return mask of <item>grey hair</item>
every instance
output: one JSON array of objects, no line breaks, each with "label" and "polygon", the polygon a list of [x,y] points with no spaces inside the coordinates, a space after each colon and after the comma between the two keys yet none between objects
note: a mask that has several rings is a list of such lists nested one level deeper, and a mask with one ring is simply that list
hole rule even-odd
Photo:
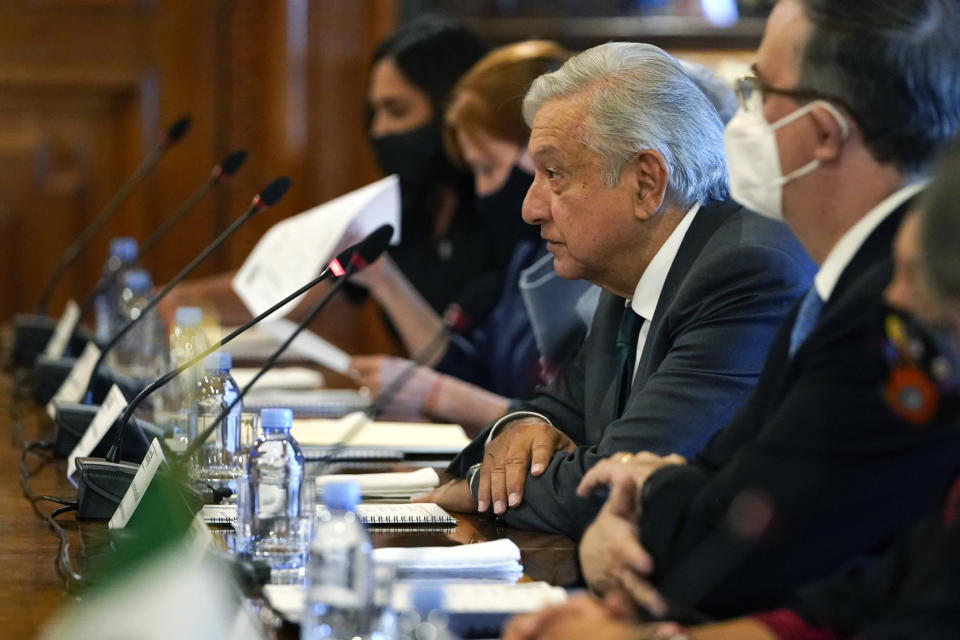
[{"label": "grey hair", "polygon": [[678,60],[684,69],[703,92],[717,111],[724,126],[735,114],[739,105],[738,99],[732,84],[719,75],[714,69],[696,62],[685,60]]},{"label": "grey hair", "polygon": [[609,188],[617,185],[624,169],[639,151],[652,148],[663,157],[668,169],[668,181],[665,199],[676,206],[687,207],[710,198],[724,199],[728,193],[722,122],[713,106],[676,60],[658,47],[640,43],[607,43],[587,50],[569,59],[555,72],[543,75],[534,81],[523,102],[523,115],[528,126],[532,126],[535,115],[546,102],[584,92],[587,104],[586,131],[581,143],[599,155],[604,165],[604,181]]}]

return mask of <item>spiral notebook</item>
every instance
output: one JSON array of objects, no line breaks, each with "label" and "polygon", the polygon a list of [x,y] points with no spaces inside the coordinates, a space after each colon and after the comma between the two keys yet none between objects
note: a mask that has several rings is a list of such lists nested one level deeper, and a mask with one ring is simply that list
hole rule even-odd
[{"label": "spiral notebook", "polygon": [[[380,527],[452,527],[457,525],[456,519],[436,503],[401,503],[399,504],[362,504],[357,506],[356,512],[362,522],[368,525]],[[236,526],[237,510],[236,505],[204,505],[201,514],[207,524]]]}]

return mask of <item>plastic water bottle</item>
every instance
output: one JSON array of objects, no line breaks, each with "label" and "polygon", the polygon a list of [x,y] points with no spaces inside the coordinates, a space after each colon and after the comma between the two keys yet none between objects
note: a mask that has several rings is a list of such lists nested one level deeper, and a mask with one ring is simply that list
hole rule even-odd
[{"label": "plastic water bottle", "polygon": [[[131,329],[109,353],[109,365],[123,375],[137,379],[150,379],[159,374],[165,359],[166,346],[161,338],[161,321],[155,310],[151,311]],[[149,274],[141,269],[130,269],[124,273],[120,305],[122,313],[122,326],[131,320],[139,318],[150,300],[152,284]]]},{"label": "plastic water bottle", "polygon": [[[236,479],[245,473],[241,438],[241,422],[242,402],[237,402],[199,448],[190,464],[190,476],[192,480],[208,483],[217,487],[227,486],[235,492],[237,488]],[[196,403],[190,413],[188,437],[191,442],[219,417],[239,396],[239,386],[230,374],[232,359],[229,352],[219,351],[207,356],[203,361],[202,371],[195,388]]]},{"label": "plastic water bottle", "polygon": [[95,332],[95,339],[101,344],[106,343],[120,326],[120,297],[123,286],[123,276],[126,271],[134,266],[137,258],[138,248],[136,240],[130,237],[116,237],[111,240],[109,248],[109,256],[104,266],[102,275],[97,287],[98,292],[95,298],[95,311],[96,315]]},{"label": "plastic water bottle", "polygon": [[365,527],[354,512],[361,495],[359,484],[352,482],[327,483],[323,490],[324,507],[318,513],[314,538],[310,551],[306,574],[307,590],[307,610],[301,626],[301,640],[344,640],[376,638],[375,632],[378,620],[373,611],[372,546]]},{"label": "plastic water bottle", "polygon": [[450,619],[444,611],[445,599],[445,593],[442,587],[438,585],[424,584],[413,587],[410,596],[412,608],[399,616],[398,636],[399,640],[455,640],[458,636],[452,632],[448,625]]},{"label": "plastic water bottle", "polygon": [[[195,365],[182,373],[161,389],[160,399],[154,412],[154,422],[167,432],[167,444],[177,450],[182,450],[186,447],[188,435],[189,412],[195,401],[194,395],[200,372],[200,365]],[[203,318],[203,311],[198,307],[179,307],[175,314],[175,325],[169,336],[169,356],[168,369],[174,369],[185,364],[209,347],[209,342],[200,325]]]},{"label": "plastic water bottle", "polygon": [[[269,408],[261,410],[260,419],[263,436],[254,443],[247,458],[246,473],[238,488],[238,517],[237,546],[239,552],[267,562],[272,570],[303,569],[309,539],[303,534],[310,529],[303,520],[311,521],[314,514],[309,511],[314,505],[301,505],[301,490],[304,480],[304,461],[300,447],[290,433],[293,420],[293,411],[285,408]],[[306,513],[301,513],[301,506],[306,507]]]}]

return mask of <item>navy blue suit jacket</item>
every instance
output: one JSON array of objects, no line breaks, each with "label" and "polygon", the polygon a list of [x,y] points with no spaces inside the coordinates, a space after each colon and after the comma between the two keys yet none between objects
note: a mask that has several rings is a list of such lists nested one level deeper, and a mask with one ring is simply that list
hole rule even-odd
[{"label": "navy blue suit jacket", "polygon": [[[692,456],[725,424],[756,382],[773,335],[786,313],[809,286],[815,267],[787,228],[731,203],[713,203],[700,209],[685,236],[665,281],[623,416],[614,416],[615,341],[625,300],[606,292],[601,297],[588,338],[557,380],[518,408],[543,414],[579,446],[573,453],[556,452],[542,476],[526,478],[523,502],[505,513],[504,520],[513,527],[561,533],[578,539],[602,505],[601,499],[581,500],[574,491],[587,470],[598,461],[619,451],[651,451]],[[462,478],[471,465],[482,460],[489,425],[451,464],[447,471]]]}]

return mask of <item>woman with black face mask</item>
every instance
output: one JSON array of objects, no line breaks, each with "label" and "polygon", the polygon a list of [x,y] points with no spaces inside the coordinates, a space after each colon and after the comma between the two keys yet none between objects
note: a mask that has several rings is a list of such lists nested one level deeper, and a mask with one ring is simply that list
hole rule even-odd
[{"label": "woman with black face mask", "polygon": [[[400,289],[410,289],[426,302],[428,310],[435,314],[489,280],[502,278],[506,258],[492,248],[495,242],[473,209],[473,187],[471,177],[464,168],[455,166],[444,153],[442,137],[443,108],[456,81],[488,51],[486,45],[466,27],[452,19],[427,15],[405,24],[379,44],[373,56],[367,93],[368,141],[383,173],[399,175],[402,205],[400,245],[389,248],[389,259],[353,282],[371,286],[379,271],[392,270],[405,280]],[[249,318],[249,313],[230,287],[235,271],[183,283],[161,304],[161,313],[169,322],[177,306],[190,304],[216,308],[222,322],[235,325]],[[310,292],[291,315],[291,320],[310,307],[324,290],[321,285]]]},{"label": "woman with black face mask", "polygon": [[[464,288],[488,271],[502,271],[503,266],[489,250],[492,242],[472,209],[473,187],[469,174],[462,168],[454,166],[444,152],[442,138],[443,108],[455,83],[485,52],[485,47],[476,36],[457,22],[436,16],[423,16],[403,26],[382,42],[374,53],[368,90],[369,142],[383,174],[399,176],[402,207],[400,244],[388,250],[390,262],[426,301],[432,310],[439,313],[460,295]],[[378,273],[373,271],[357,281],[372,287]]]},{"label": "woman with black face mask", "polygon": [[[478,278],[456,302],[463,323],[472,326],[455,331],[439,345],[430,366],[417,367],[387,408],[394,412],[422,413],[436,419],[458,422],[472,436],[486,423],[506,412],[512,399],[529,397],[583,341],[596,300],[596,288],[584,281],[564,281],[556,275],[538,228],[525,223],[521,216],[522,203],[533,180],[533,166],[526,149],[529,132],[520,113],[523,96],[535,77],[557,69],[570,54],[553,42],[527,41],[497,49],[483,58],[456,84],[445,118],[444,139],[450,158],[472,172],[476,194],[473,209],[496,239],[495,260],[508,264],[504,278]],[[440,318],[429,311],[388,261],[359,274],[390,316],[411,354],[426,348],[442,330]],[[385,356],[357,356],[350,363],[357,381],[377,391],[389,385],[407,366],[409,361]]]}]

